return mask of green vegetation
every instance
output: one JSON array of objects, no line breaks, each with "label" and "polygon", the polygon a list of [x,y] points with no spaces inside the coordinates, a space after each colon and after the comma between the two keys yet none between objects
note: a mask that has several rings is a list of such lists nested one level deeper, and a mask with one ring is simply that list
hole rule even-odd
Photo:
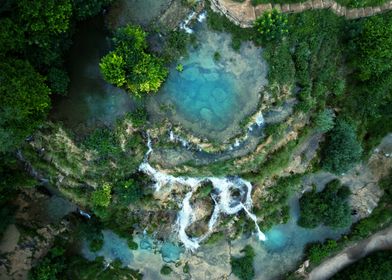
[{"label": "green vegetation", "polygon": [[181,63],[176,66],[176,70],[179,72],[183,72],[184,68],[184,67]]},{"label": "green vegetation", "polygon": [[351,265],[334,275],[331,279],[334,280],[377,280],[392,279],[392,265],[391,267],[392,259],[392,253],[389,251],[381,251],[372,254],[358,261]]},{"label": "green vegetation", "polygon": [[354,128],[347,122],[342,120],[338,120],[335,127],[328,133],[323,156],[322,163],[325,170],[338,174],[344,173],[350,169],[360,160],[362,151],[361,145],[358,141]]},{"label": "green vegetation", "polygon": [[[72,27],[75,21],[95,15],[110,1],[91,0],[87,1],[73,0],[49,0],[35,1],[23,0],[19,1],[9,0],[3,2],[0,11],[0,77],[1,81],[0,90],[0,153],[11,152],[21,145],[24,139],[31,134],[44,122],[51,107],[50,93],[67,94],[69,79],[64,67],[63,56],[71,44]],[[83,10],[85,15],[82,17],[78,16]]]},{"label": "green vegetation", "polygon": [[[341,5],[346,7],[353,8],[366,7],[379,6],[387,2],[386,0],[334,0]],[[306,0],[252,0],[252,4],[255,6],[262,4],[270,3],[275,4],[280,4],[299,3],[306,2]]]},{"label": "green vegetation", "polygon": [[262,39],[269,41],[274,41],[279,40],[288,33],[288,25],[287,27],[288,22],[287,15],[281,12],[276,9],[272,9],[272,10],[264,12],[254,23],[255,28],[260,35]]},{"label": "green vegetation", "polygon": [[104,257],[99,257],[91,262],[86,260],[80,256],[67,256],[66,247],[64,246],[65,240],[60,241],[56,241],[55,245],[48,253],[30,273],[30,279],[35,280],[52,280],[56,279],[60,280],[73,279],[82,279],[87,280],[100,279],[104,280],[117,279],[132,280],[136,279],[141,280],[143,275],[138,272],[127,268],[124,268],[119,260],[114,260],[107,268],[103,258]]},{"label": "green vegetation", "polygon": [[94,206],[103,207],[105,207],[109,206],[111,198],[111,187],[110,185],[105,183],[106,184],[103,184],[102,188],[93,192],[92,195],[92,202]]},{"label": "green vegetation", "polygon": [[109,53],[101,59],[100,66],[101,71],[106,81],[118,87],[124,88],[132,94],[140,98],[144,93],[157,92],[169,72],[163,65],[162,59],[158,58],[151,54],[145,52],[147,47],[146,38],[146,34],[140,27],[129,25],[125,27],[119,28],[115,33],[112,40],[115,50]]},{"label": "green vegetation", "polygon": [[232,37],[232,49],[239,51],[242,42],[247,41],[254,36],[254,30],[251,28],[244,29],[236,25],[224,16],[222,16],[212,11],[210,6],[210,2],[208,0],[206,1],[207,19],[207,23],[209,27],[213,30],[223,32],[227,32],[231,33]]},{"label": "green vegetation", "polygon": [[208,182],[201,185],[197,190],[196,195],[197,199],[203,199],[210,196],[211,191],[213,190],[213,186],[211,182]]},{"label": "green vegetation", "polygon": [[119,182],[115,187],[114,190],[116,196],[120,203],[126,206],[127,206],[132,203],[134,203],[140,200],[144,195],[144,189],[141,183],[137,181],[132,178],[128,179],[129,180]]},{"label": "green vegetation", "polygon": [[214,56],[214,60],[216,61],[220,61],[221,59],[221,54],[219,52],[215,52],[213,58]]},{"label": "green vegetation", "polygon": [[289,220],[289,208],[287,204],[287,200],[294,192],[298,190],[301,185],[301,180],[303,175],[299,174],[300,175],[293,175],[286,177],[282,177],[277,180],[274,185],[273,185],[266,190],[267,194],[263,196],[258,204],[259,206],[255,211],[258,217],[264,217],[263,223],[259,225],[264,229],[268,229],[276,224],[285,223]]},{"label": "green vegetation", "polygon": [[44,78],[40,74],[36,72],[29,62],[21,60],[4,60],[0,62],[0,80],[2,81],[0,85],[0,103],[3,109],[0,112],[0,151],[2,153],[13,150],[20,146],[24,139],[34,131],[45,119],[50,107],[50,97],[49,99],[50,90],[44,83]]},{"label": "green vegetation", "polygon": [[298,224],[303,227],[310,228],[314,228],[321,224],[335,228],[341,228],[349,226],[351,223],[351,211],[347,199],[350,194],[350,190],[346,186],[342,186],[339,180],[335,179],[326,185],[323,191],[319,192],[313,186],[313,190],[304,194],[300,200],[300,219],[298,220]]},{"label": "green vegetation", "polygon": [[330,109],[324,109],[323,111],[318,114],[317,115],[315,118],[315,124],[317,128],[317,130],[324,133],[330,131],[333,127],[334,129],[335,122],[334,120],[335,116],[334,112]]},{"label": "green vegetation", "polygon": [[337,241],[327,241],[323,243],[317,243],[310,246],[307,251],[307,255],[308,255],[312,265],[316,265],[326,258],[339,251],[351,243],[368,237],[372,234],[387,227],[392,224],[392,217],[390,214],[390,210],[392,206],[392,172],[390,172],[388,176],[380,181],[380,187],[384,190],[384,194],[376,207],[369,216],[361,220],[352,226],[350,233]]},{"label": "green vegetation", "polygon": [[253,266],[253,261],[255,254],[253,248],[249,245],[248,245],[244,247],[244,249],[240,251],[245,255],[241,257],[232,257],[230,261],[230,262],[232,269],[232,273],[237,276],[240,280],[251,280],[253,279],[255,274]]},{"label": "green vegetation", "polygon": [[165,265],[161,267],[160,273],[163,275],[170,275],[172,271],[172,268],[170,266],[166,265]]},{"label": "green vegetation", "polygon": [[187,46],[191,41],[192,37],[184,31],[172,30],[166,34],[166,39],[164,45],[162,56],[164,60],[168,63],[180,58],[181,57],[186,56],[187,52]]}]

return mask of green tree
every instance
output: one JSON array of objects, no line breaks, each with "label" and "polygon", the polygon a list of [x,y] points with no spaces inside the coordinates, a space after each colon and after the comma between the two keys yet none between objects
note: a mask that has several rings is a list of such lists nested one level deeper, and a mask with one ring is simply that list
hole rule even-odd
[{"label": "green tree", "polygon": [[340,174],[347,171],[353,167],[361,158],[362,150],[361,146],[357,138],[355,130],[352,125],[345,121],[339,120],[334,128],[330,131],[328,135],[326,144],[323,151],[323,156],[322,163],[325,170],[332,172],[336,174]]},{"label": "green tree", "polygon": [[26,61],[13,59],[0,61],[0,152],[11,151],[20,145],[24,139],[34,131],[45,119],[50,107],[50,89],[45,85],[43,77],[35,71],[33,67]]},{"label": "green tree", "polygon": [[298,223],[300,226],[308,228],[313,228],[321,224],[335,228],[341,228],[350,225],[351,221],[351,211],[347,199],[350,193],[349,189],[345,186],[342,186],[338,180],[334,180],[328,183],[322,192],[317,192],[314,186],[312,191],[304,193],[300,200],[300,216]]},{"label": "green tree", "polygon": [[62,69],[56,68],[51,68],[48,73],[47,77],[48,79],[49,85],[53,93],[57,93],[59,94],[66,95],[68,91],[68,88],[70,81],[69,77],[66,71]]},{"label": "green tree", "polygon": [[354,38],[352,42],[356,51],[353,57],[353,63],[358,69],[358,77],[363,81],[368,80],[373,77],[380,77],[386,72],[392,70],[392,63],[385,63],[388,61],[392,61],[392,16],[378,16],[376,17],[371,17],[364,19],[360,22],[359,31]]},{"label": "green tree", "polygon": [[160,273],[163,275],[167,275],[171,274],[172,270],[170,266],[166,265],[165,265],[161,267]]},{"label": "green tree", "polygon": [[255,254],[253,249],[250,245],[246,245],[241,251],[244,255],[245,256],[231,258],[230,262],[232,269],[232,273],[242,280],[251,280],[253,279],[255,274],[253,265],[253,261]]},{"label": "green tree", "polygon": [[335,115],[332,109],[325,109],[316,116],[315,120],[315,124],[317,128],[320,132],[327,132],[331,130],[334,126],[335,123],[334,122]]},{"label": "green tree", "polygon": [[14,52],[21,51],[24,46],[24,38],[23,29],[12,20],[9,18],[2,18],[4,19],[0,19],[0,53]]},{"label": "green tree", "polygon": [[288,28],[287,26],[288,22],[287,15],[282,13],[275,8],[269,11],[265,11],[254,23],[255,28],[262,38],[268,41],[274,40],[278,40],[288,33]]},{"label": "green tree", "polygon": [[98,14],[104,7],[110,4],[114,0],[73,0],[74,15],[77,20],[84,20],[88,18]]},{"label": "green tree", "polygon": [[116,32],[113,39],[114,51],[109,53],[101,59],[100,66],[101,71],[106,81],[116,86],[124,88],[137,97],[141,97],[144,93],[157,92],[166,77],[168,73],[167,69],[163,66],[163,60],[145,52],[147,46],[146,39],[146,34],[140,27],[128,25],[125,27],[119,28]]},{"label": "green tree", "polygon": [[142,185],[134,180],[130,179],[122,183],[117,187],[115,188],[115,192],[119,200],[119,202],[123,204],[128,206],[129,204],[134,203],[141,199],[144,195],[144,191]]},{"label": "green tree", "polygon": [[105,183],[102,187],[102,188],[97,190],[92,193],[92,202],[95,207],[105,207],[105,208],[109,206],[111,199],[111,187],[109,184]]},{"label": "green tree", "polygon": [[20,22],[20,26],[24,28],[24,30],[27,34],[26,39],[29,45],[35,44],[41,47],[47,47],[50,45],[52,37],[64,34],[69,30],[70,20],[72,13],[72,5],[70,0],[44,0],[38,1],[21,0],[16,1],[18,9]]},{"label": "green tree", "polygon": [[330,279],[334,280],[381,280],[392,279],[392,253],[389,251],[382,251],[374,253],[360,260],[351,265],[339,272]]},{"label": "green tree", "polygon": [[126,65],[124,60],[122,56],[119,55],[118,56],[116,52],[111,52],[105,56],[101,59],[100,68],[104,78],[107,82],[117,86],[120,87],[124,86],[126,82],[126,73],[125,69]]}]

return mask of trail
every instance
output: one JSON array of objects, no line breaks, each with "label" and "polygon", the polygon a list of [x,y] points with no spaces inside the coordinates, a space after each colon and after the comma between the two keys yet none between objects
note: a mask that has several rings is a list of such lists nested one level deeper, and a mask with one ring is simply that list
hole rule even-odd
[{"label": "trail", "polygon": [[313,280],[325,280],[330,278],[336,273],[347,266],[368,255],[374,252],[381,250],[392,249],[392,225],[386,229],[374,234],[368,238],[360,241],[353,245],[343,250],[342,252],[335,256],[330,258],[322,263],[310,272],[309,277],[306,279]]},{"label": "trail", "polygon": [[255,6],[252,5],[251,0],[246,0],[242,3],[231,0],[211,0],[211,8],[215,11],[223,14],[230,20],[236,24],[244,28],[251,27],[256,18],[263,14],[264,12],[275,8],[285,13],[299,13],[308,10],[329,9],[339,16],[343,16],[347,19],[355,19],[372,16],[381,13],[392,10],[392,1],[387,2],[379,6],[359,8],[350,8],[343,6],[332,0],[309,0],[301,3],[279,4],[268,3]]}]

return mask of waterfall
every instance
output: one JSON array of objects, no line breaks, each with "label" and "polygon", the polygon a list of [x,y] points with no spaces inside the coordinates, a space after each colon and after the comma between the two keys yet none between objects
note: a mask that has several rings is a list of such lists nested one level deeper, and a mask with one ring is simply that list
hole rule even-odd
[{"label": "waterfall", "polygon": [[[257,217],[251,212],[252,204],[251,194],[252,186],[249,182],[238,177],[225,178],[209,177],[178,177],[158,171],[149,164],[148,157],[153,151],[151,137],[147,132],[148,139],[147,144],[148,150],[145,155],[143,163],[139,166],[139,170],[150,176],[155,181],[154,188],[156,192],[160,191],[165,185],[178,184],[188,187],[190,190],[185,196],[182,202],[181,209],[178,214],[176,224],[178,235],[180,240],[188,250],[194,251],[200,246],[199,242],[205,238],[213,231],[221,213],[228,215],[233,215],[238,213],[242,210],[246,211],[247,216],[254,221],[259,240],[263,241],[267,239],[261,231],[257,223]],[[186,233],[186,229],[194,222],[195,214],[190,202],[193,194],[203,181],[210,181],[213,186],[211,197],[214,202],[214,209],[208,224],[209,231],[201,237],[189,237]],[[239,197],[233,197],[233,191],[238,191]]]},{"label": "waterfall", "polygon": [[196,12],[191,12],[188,16],[184,21],[180,23],[180,29],[183,29],[186,33],[191,34],[194,32],[189,26],[188,26],[191,20],[196,16]]}]

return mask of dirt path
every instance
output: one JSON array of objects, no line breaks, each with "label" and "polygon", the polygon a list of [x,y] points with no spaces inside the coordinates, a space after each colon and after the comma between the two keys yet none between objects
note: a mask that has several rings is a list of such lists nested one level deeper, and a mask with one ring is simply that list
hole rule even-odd
[{"label": "dirt path", "polygon": [[339,16],[343,16],[348,19],[354,19],[370,16],[391,10],[392,10],[392,1],[387,2],[380,6],[360,8],[348,8],[341,5],[332,0],[310,0],[301,3],[283,4],[260,4],[256,6],[252,5],[251,0],[246,0],[242,3],[231,0],[211,0],[211,5],[212,9],[225,15],[234,23],[242,27],[251,27],[255,19],[261,15],[265,11],[275,8],[285,13],[299,13],[308,10],[325,9],[329,9]]},{"label": "dirt path", "polygon": [[388,249],[392,249],[392,226],[375,234],[347,248],[337,255],[325,261],[317,267],[311,271],[309,275],[308,280],[321,280],[328,279],[336,273],[345,267],[370,254],[376,251]]}]

